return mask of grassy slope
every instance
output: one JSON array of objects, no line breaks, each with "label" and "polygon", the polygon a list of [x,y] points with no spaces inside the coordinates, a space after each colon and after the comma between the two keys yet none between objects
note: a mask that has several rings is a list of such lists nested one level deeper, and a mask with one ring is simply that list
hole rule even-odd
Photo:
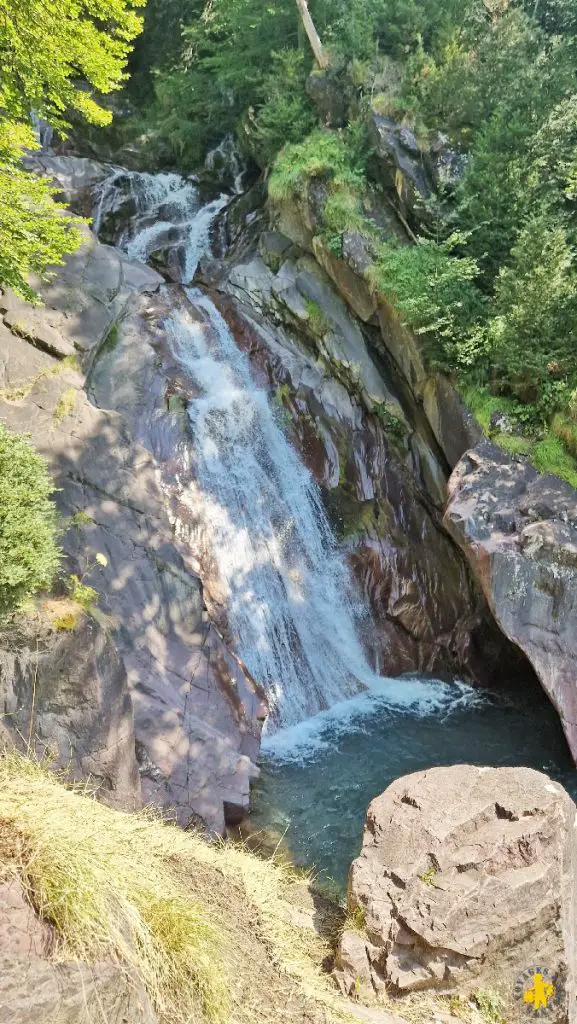
[{"label": "grassy slope", "polygon": [[[55,957],[93,961],[109,958],[119,962],[140,976],[163,1024],[256,1024],[269,1021],[279,1024],[320,1024],[344,1019],[328,976],[323,976],[320,965],[330,951],[329,942],[319,938],[313,930],[295,925],[290,908],[307,889],[301,877],[270,860],[265,862],[238,845],[208,842],[193,833],[186,833],[149,813],[124,814],[101,805],[91,795],[66,788],[46,767],[12,752],[0,757],[0,876],[18,874],[34,908],[55,926],[59,938]],[[329,932],[342,913],[325,901],[326,925]]]}]

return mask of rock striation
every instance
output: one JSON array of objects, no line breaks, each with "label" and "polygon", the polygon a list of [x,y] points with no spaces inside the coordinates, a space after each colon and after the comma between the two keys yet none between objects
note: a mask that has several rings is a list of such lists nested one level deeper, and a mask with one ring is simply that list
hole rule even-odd
[{"label": "rock striation", "polygon": [[501,995],[513,1020],[524,1010],[522,992],[531,985],[531,975],[540,969],[554,979],[556,1000],[551,999],[550,1019],[563,1024],[577,1020],[577,830],[575,805],[563,788],[540,773],[524,768],[480,768],[464,765],[421,772],[396,780],[368,809],[361,855],[350,867],[348,908],[362,927],[343,932],[335,971],[339,984],[348,995],[361,986],[366,994],[385,991],[398,995],[428,989],[468,994],[475,988],[492,989]]}]

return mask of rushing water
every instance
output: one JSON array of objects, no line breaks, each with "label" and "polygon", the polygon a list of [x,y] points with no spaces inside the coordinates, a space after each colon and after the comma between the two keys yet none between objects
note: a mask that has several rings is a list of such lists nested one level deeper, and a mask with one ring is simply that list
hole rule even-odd
[{"label": "rushing water", "polygon": [[368,664],[357,632],[358,616],[348,568],[333,539],[316,484],[283,433],[264,391],[255,384],[247,357],[239,350],[226,323],[211,301],[198,290],[188,290],[190,299],[203,318],[199,324],[173,317],[166,326],[175,355],[199,388],[199,396],[189,403],[188,411],[194,440],[194,511],[202,519],[216,574],[225,593],[228,625],[239,653],[253,675],[268,690],[274,723],[294,724],[374,683],[376,679]]},{"label": "rushing water", "polygon": [[[378,681],[368,664],[358,633],[363,611],[354,592],[346,560],[336,547],[316,484],[283,433],[264,390],[256,386],[247,357],[239,350],[228,326],[210,299],[201,290],[188,288],[187,295],[200,317],[198,321],[181,313],[168,319],[165,328],[175,356],[198,389],[198,396],[190,401],[188,411],[194,443],[192,453],[194,482],[189,486],[187,498],[199,523],[226,611],[227,623],[235,648],[255,678],[267,689],[271,711],[266,728],[293,725]],[[180,229],[184,249],[183,284],[192,281],[200,259],[209,250],[211,225],[229,198],[224,194],[201,207],[196,184],[177,175],[129,172],[129,193],[136,211],[118,243],[131,258],[146,261],[173,227]],[[119,186],[126,188],[126,176],[115,170],[100,187],[94,221],[97,230],[106,212],[114,208]],[[230,142],[226,142],[207,159],[210,166],[229,158]],[[234,187],[239,189],[242,178],[240,167],[232,164]]]},{"label": "rushing water", "polygon": [[[188,407],[192,438],[192,481],[186,482],[186,498],[201,528],[213,585],[216,581],[232,640],[251,673],[268,691],[272,710],[263,747],[264,774],[256,794],[254,822],[283,835],[296,860],[315,864],[342,883],[349,863],[359,847],[366,804],[397,776],[434,765],[464,762],[483,764],[524,764],[551,771],[577,795],[577,780],[555,712],[541,693],[497,697],[462,685],[415,679],[381,679],[370,670],[358,633],[368,617],[353,588],[346,562],[335,544],[315,483],[281,430],[265,392],[257,386],[247,357],[239,349],[226,323],[207,295],[191,286],[186,291],[195,315],[177,311],[164,324],[174,354],[198,390]],[[175,236],[182,248],[182,280],[190,286],[201,258],[209,251],[212,224],[230,198],[224,193],[203,205],[195,182],[170,173],[153,175],[114,169],[96,195],[94,230],[128,193],[134,211],[118,243],[132,258],[146,260]],[[227,141],[208,158],[214,167],[231,158]],[[242,168],[232,162],[227,179],[241,189]]]},{"label": "rushing water", "polygon": [[185,179],[178,174],[169,172],[153,174],[116,168],[97,188],[93,230],[100,232],[104,216],[116,207],[119,191],[130,199],[133,213],[118,241],[119,247],[132,259],[146,262],[171,236],[177,240],[184,252],[183,279],[185,283],[193,279],[200,260],[210,247],[210,231],[215,218],[231,199],[225,192],[204,205],[200,201],[199,190],[195,180]]}]

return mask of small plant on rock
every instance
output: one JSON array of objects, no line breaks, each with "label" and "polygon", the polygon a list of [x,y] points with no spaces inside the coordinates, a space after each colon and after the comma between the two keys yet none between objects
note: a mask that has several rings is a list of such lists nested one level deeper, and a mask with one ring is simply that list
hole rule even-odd
[{"label": "small plant on rock", "polygon": [[98,601],[99,594],[97,590],[84,582],[87,575],[98,565],[104,568],[108,563],[106,556],[100,552],[95,555],[95,561],[89,565],[81,577],[76,574],[69,575],[67,583],[67,589],[71,599],[79,605],[86,613],[91,613]]}]

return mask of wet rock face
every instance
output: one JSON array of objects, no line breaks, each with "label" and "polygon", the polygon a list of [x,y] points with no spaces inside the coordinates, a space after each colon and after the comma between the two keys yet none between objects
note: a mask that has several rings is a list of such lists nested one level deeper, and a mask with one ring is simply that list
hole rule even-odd
[{"label": "wet rock face", "polygon": [[473,584],[465,561],[444,529],[433,495],[442,503],[445,483],[443,459],[412,426],[391,378],[376,364],[368,337],[318,265],[287,247],[281,236],[269,233],[261,248],[271,267],[258,257],[235,265],[217,287],[228,294],[227,300],[217,299],[239,345],[249,353],[256,373],[266,387],[291,438],[321,488],[330,520],[373,614],[365,642],[375,668],[392,675],[413,671],[461,672],[489,685],[523,673],[523,665],[494,624],[479,589]]},{"label": "wet rock face", "polygon": [[[99,592],[99,608],[117,655],[99,649],[99,631],[79,638],[87,647],[76,668],[63,640],[58,642],[53,657],[40,655],[37,688],[42,697],[35,733],[44,747],[51,740],[67,763],[72,748],[73,771],[80,776],[93,771],[111,793],[134,775],[134,748],[129,772],[105,760],[115,728],[130,746],[126,722],[133,717],[143,800],[173,808],[181,825],[197,814],[214,830],[224,831],[226,805],[232,817],[247,810],[260,729],[262,701],[239,662],[232,656],[203,611],[203,591],[186,541],[186,506],[179,504],[178,478],[187,481],[187,438],[182,405],[173,402],[178,390],[161,351],[162,334],[153,312],[162,321],[171,306],[158,295],[161,276],[97,242],[87,230],[85,243],[42,291],[46,304],[38,311],[8,293],[0,302],[0,417],[13,430],[30,432],[35,446],[47,459],[57,487],[56,498],[64,523],[65,573],[76,573]],[[9,708],[15,705],[32,676],[34,656],[14,658],[8,647],[1,686]],[[27,737],[29,703],[20,710]],[[107,566],[96,564],[97,553],[106,555]],[[87,675],[87,693],[81,686],[83,664]],[[76,365],[61,356],[76,353]]]},{"label": "wet rock face", "polygon": [[515,1020],[515,988],[519,978],[527,989],[531,984],[527,974],[540,967],[555,979],[557,1002],[550,1007],[551,1019],[559,1023],[573,1021],[577,1012],[576,968],[577,962],[577,836],[575,804],[559,784],[530,769],[454,766],[417,773],[397,780],[368,808],[362,853],[350,868],[349,909],[359,921],[360,933],[344,932],[337,964],[337,980],[346,994],[353,991],[357,976],[368,993],[386,988],[398,994],[427,989],[468,993],[474,988],[491,988],[501,995]]},{"label": "wet rock face", "polygon": [[525,462],[510,460],[503,451],[486,441],[465,455],[451,476],[445,522],[466,556],[485,594],[496,620],[503,632],[528,658],[548,695],[557,709],[573,755],[577,761],[577,634],[575,628],[577,617],[577,491],[555,477],[541,475]]}]

